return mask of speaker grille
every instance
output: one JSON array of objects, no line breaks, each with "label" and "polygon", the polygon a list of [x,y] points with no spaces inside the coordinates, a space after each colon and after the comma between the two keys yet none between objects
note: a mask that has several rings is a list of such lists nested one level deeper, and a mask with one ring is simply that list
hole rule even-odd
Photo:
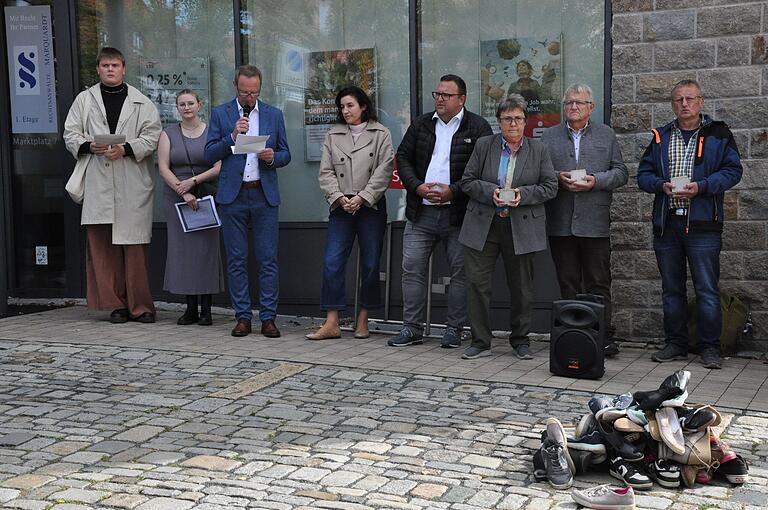
[{"label": "speaker grille", "polygon": [[566,329],[554,341],[552,347],[556,364],[563,370],[574,376],[577,376],[593,370],[595,366],[602,363],[601,353],[597,344],[594,338],[583,331],[574,329]]}]

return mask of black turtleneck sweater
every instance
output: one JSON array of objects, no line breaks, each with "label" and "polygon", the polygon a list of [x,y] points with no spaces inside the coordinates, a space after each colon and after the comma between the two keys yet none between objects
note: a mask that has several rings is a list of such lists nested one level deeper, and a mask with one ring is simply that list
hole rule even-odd
[{"label": "black turtleneck sweater", "polygon": [[123,83],[115,87],[111,87],[107,86],[102,83],[100,89],[105,109],[108,124],[111,134],[114,134],[118,123],[121,110],[127,96],[127,85]]},{"label": "black turtleneck sweater", "polygon": [[[115,133],[123,105],[127,97],[128,89],[126,84],[124,83],[114,87],[107,86],[102,83],[100,86],[100,90],[105,109],[109,129],[111,134]],[[86,154],[90,153],[90,142],[86,142],[80,146],[79,154]],[[133,150],[127,142],[124,145],[125,153],[125,157],[133,156]]]}]

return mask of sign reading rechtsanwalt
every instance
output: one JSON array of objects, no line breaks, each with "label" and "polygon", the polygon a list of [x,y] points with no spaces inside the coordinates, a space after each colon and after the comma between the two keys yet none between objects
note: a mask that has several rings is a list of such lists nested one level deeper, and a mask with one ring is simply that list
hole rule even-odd
[{"label": "sign reading rechtsanwalt", "polygon": [[54,49],[53,45],[51,11],[49,6],[26,6],[24,7],[5,7],[5,19],[10,90],[12,127],[12,134],[40,133],[57,133],[57,113],[54,66]]}]

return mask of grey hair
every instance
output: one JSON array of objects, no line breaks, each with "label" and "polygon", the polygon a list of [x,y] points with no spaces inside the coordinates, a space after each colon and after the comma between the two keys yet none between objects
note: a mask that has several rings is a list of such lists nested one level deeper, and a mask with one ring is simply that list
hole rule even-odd
[{"label": "grey hair", "polygon": [[588,96],[590,101],[594,101],[593,90],[586,84],[577,82],[570,85],[568,87],[565,91],[563,98],[563,102],[567,101],[567,96],[572,93],[577,94],[586,93]]},{"label": "grey hair", "polygon": [[673,87],[670,93],[673,97],[676,90],[681,87],[687,86],[691,86],[696,87],[702,96],[702,89],[700,85],[697,80],[691,79],[684,79],[677,82]]},{"label": "grey hair", "polygon": [[518,108],[522,110],[526,119],[527,119],[528,115],[527,103],[521,94],[510,94],[498,104],[496,111],[496,118],[500,119],[502,112]]}]

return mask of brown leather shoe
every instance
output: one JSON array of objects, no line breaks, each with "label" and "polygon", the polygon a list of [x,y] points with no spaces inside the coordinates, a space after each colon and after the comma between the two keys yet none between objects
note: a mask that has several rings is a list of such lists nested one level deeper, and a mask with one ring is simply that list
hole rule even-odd
[{"label": "brown leather shoe", "polygon": [[248,335],[252,332],[251,325],[251,321],[246,319],[239,319],[235,327],[231,330],[231,335],[235,337],[243,337]]},{"label": "brown leather shoe", "polygon": [[280,332],[276,326],[274,320],[266,320],[262,321],[261,334],[266,337],[273,338],[277,338],[281,336]]}]

